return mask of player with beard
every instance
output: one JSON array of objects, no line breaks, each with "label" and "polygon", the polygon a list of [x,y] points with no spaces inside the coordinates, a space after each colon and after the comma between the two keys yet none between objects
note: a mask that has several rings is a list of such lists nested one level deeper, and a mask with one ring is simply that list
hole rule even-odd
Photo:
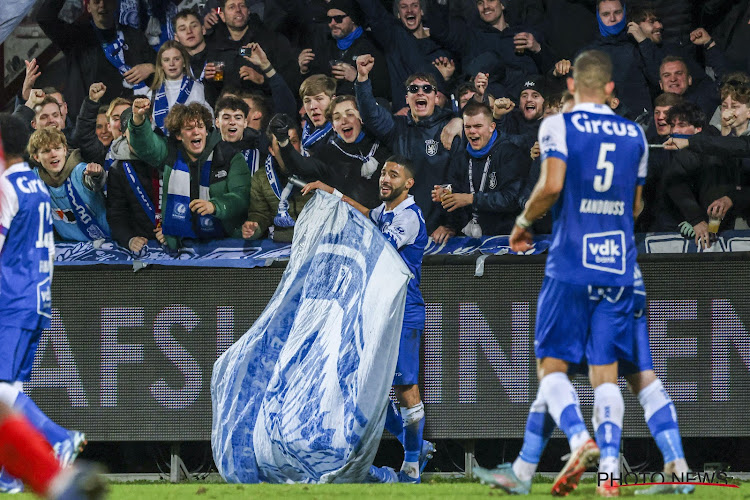
[{"label": "player with beard", "polygon": [[358,57],[357,62],[358,77],[355,86],[357,105],[366,128],[371,131],[387,145],[395,154],[410,155],[414,164],[416,182],[412,192],[416,202],[423,212],[427,225],[428,234],[439,244],[456,234],[446,224],[445,215],[438,204],[432,202],[431,191],[434,185],[446,182],[451,156],[459,149],[457,143],[461,138],[454,139],[453,147],[449,150],[444,148],[441,142],[441,133],[453,118],[452,112],[438,106],[437,83],[433,75],[419,73],[411,75],[406,81],[404,89],[409,110],[406,116],[394,116],[387,110],[377,104],[372,92],[372,85],[369,75],[375,63],[374,58],[369,54]]},{"label": "player with beard", "polygon": [[394,390],[400,405],[400,412],[396,412],[391,403],[387,413],[385,427],[398,438],[404,447],[404,461],[398,474],[390,468],[371,467],[371,480],[379,482],[398,482],[421,483],[421,472],[434,450],[433,444],[422,440],[424,409],[418,386],[420,344],[425,320],[425,306],[419,287],[423,254],[428,241],[425,222],[420,209],[408,191],[415,184],[412,163],[404,157],[396,155],[388,158],[382,169],[379,182],[379,194],[383,204],[371,210],[320,181],[308,184],[302,191],[304,195],[317,188],[338,196],[371,220],[382,231],[383,235],[397,250],[414,277],[408,285],[402,332],[394,382]]}]

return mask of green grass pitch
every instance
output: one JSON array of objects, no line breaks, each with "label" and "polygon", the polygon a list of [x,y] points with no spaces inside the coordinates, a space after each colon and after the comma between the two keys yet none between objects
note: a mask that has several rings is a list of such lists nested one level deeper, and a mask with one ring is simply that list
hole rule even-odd
[{"label": "green grass pitch", "polygon": [[[403,500],[414,498],[425,499],[486,499],[509,496],[502,492],[474,482],[458,481],[454,482],[440,481],[417,485],[394,484],[390,485],[370,484],[314,485],[271,485],[267,484],[247,485],[204,483],[197,482],[181,484],[157,483],[115,483],[110,485],[108,498],[114,500],[174,500],[193,499],[198,500],[221,499],[294,499],[298,498],[324,500],[331,499],[360,499],[369,498]],[[673,495],[638,497],[645,499],[655,499],[726,500],[750,498],[750,485],[742,482],[738,488],[707,486],[698,486],[694,494],[688,497],[678,497]],[[577,490],[568,497],[572,500],[594,498],[595,484],[591,481],[584,481]],[[551,499],[549,483],[535,484],[529,499]],[[627,487],[622,490],[622,497],[633,497],[636,487]],[[13,500],[23,500],[35,498],[30,494],[13,495]]]}]

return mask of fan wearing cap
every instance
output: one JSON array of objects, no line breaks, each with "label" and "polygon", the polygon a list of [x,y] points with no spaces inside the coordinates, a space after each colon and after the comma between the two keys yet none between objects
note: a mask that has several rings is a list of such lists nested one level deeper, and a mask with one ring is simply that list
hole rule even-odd
[{"label": "fan wearing cap", "polygon": [[536,140],[544,113],[545,94],[544,83],[541,76],[527,78],[519,97],[519,104],[517,108],[514,102],[507,98],[496,99],[493,108],[493,115],[497,123],[498,129],[506,140],[510,140],[525,152],[529,151]]},{"label": "fan wearing cap", "polygon": [[327,17],[330,36],[324,40],[315,39],[309,48],[303,49],[298,58],[300,73],[305,76],[316,74],[324,74],[336,78],[337,84],[336,95],[354,95],[354,82],[357,76],[356,63],[357,57],[364,54],[373,54],[378,62],[373,69],[373,91],[375,96],[389,100],[391,96],[388,71],[385,59],[363,28],[364,15],[353,0],[332,0],[328,3]]},{"label": "fan wearing cap", "polygon": [[157,226],[160,220],[159,193],[159,172],[137,156],[129,143],[130,134],[127,128],[128,123],[132,115],[132,108],[127,108],[120,115],[120,136],[111,143],[110,154],[114,160],[108,172],[106,205],[107,211],[107,220],[110,227],[112,238],[119,244],[136,253],[140,251],[149,239],[154,239]]}]

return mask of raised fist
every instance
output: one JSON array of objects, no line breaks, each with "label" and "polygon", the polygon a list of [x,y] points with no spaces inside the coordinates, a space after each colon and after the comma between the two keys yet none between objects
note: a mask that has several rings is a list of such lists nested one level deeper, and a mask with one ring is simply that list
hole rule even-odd
[{"label": "raised fist", "polygon": [[138,126],[144,123],[150,109],[151,105],[149,98],[136,98],[133,103],[132,110],[133,114],[131,119],[134,125]]},{"label": "raised fist", "polygon": [[369,78],[369,74],[373,68],[375,60],[373,56],[369,54],[365,54],[357,57],[356,63],[358,76],[358,81],[365,81]]},{"label": "raised fist", "polygon": [[97,104],[106,92],[107,88],[104,84],[100,82],[96,82],[91,85],[89,89],[89,99]]}]

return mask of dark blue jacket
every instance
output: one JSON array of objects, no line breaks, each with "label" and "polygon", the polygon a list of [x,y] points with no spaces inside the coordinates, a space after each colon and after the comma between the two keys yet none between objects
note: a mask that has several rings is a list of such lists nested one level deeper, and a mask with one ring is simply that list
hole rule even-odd
[{"label": "dark blue jacket", "polygon": [[658,89],[658,81],[650,77],[637,43],[624,29],[620,34],[606,37],[600,35],[582,50],[599,50],[608,54],[613,61],[613,78],[619,99],[636,115],[641,114],[644,109],[652,113],[653,108],[649,90],[650,86],[656,85]]},{"label": "dark blue jacket", "polygon": [[370,80],[355,83],[355,93],[360,114],[366,128],[385,143],[392,152],[409,158],[415,167],[415,183],[410,192],[423,213],[427,226],[428,235],[444,222],[444,211],[439,203],[433,203],[431,199],[431,191],[434,185],[446,183],[451,157],[459,148],[459,138],[456,138],[450,151],[445,149],[441,144],[440,137],[443,128],[453,117],[452,113],[437,106],[432,116],[420,121],[414,121],[411,116],[394,116],[385,108],[378,106],[373,95]]},{"label": "dark blue jacket", "polygon": [[[528,164],[521,150],[511,142],[499,137],[487,156],[476,159],[470,157],[466,150],[465,143],[461,145],[461,155],[455,155],[452,163],[450,180],[454,193],[470,193],[468,170],[471,161],[474,189],[475,193],[473,205],[456,211],[450,218],[449,224],[458,234],[469,221],[473,211],[478,212],[478,222],[484,235],[510,234],[516,217],[522,211],[518,204],[519,196],[528,172]],[[489,164],[484,189],[480,193],[480,188],[485,165],[489,156]]]},{"label": "dark blue jacket", "polygon": [[[431,37],[448,49],[459,54],[462,60],[463,74],[473,77],[480,71],[490,74],[490,81],[499,69],[504,72],[504,77],[499,82],[513,95],[520,94],[520,88],[528,75],[543,74],[554,66],[557,58],[550,47],[546,45],[539,31],[528,27],[518,26],[511,26],[501,31],[481,21],[476,25],[472,25],[456,17],[449,17],[447,7],[431,1],[429,21]],[[521,55],[515,55],[514,36],[521,32],[530,32],[542,46],[542,50],[536,54],[528,52]],[[491,54],[496,63],[495,67],[489,68],[485,66],[487,59],[482,55]],[[482,61],[481,65],[474,61]]]},{"label": "dark blue jacket", "polygon": [[405,93],[405,81],[411,75],[418,72],[430,73],[434,75],[442,91],[449,96],[449,86],[440,73],[431,63],[440,57],[454,58],[452,54],[431,38],[417,39],[405,28],[401,22],[385,9],[380,0],[358,0],[361,8],[371,29],[371,35],[374,39],[384,50],[390,79],[392,103],[392,110],[396,112],[406,106]]}]

